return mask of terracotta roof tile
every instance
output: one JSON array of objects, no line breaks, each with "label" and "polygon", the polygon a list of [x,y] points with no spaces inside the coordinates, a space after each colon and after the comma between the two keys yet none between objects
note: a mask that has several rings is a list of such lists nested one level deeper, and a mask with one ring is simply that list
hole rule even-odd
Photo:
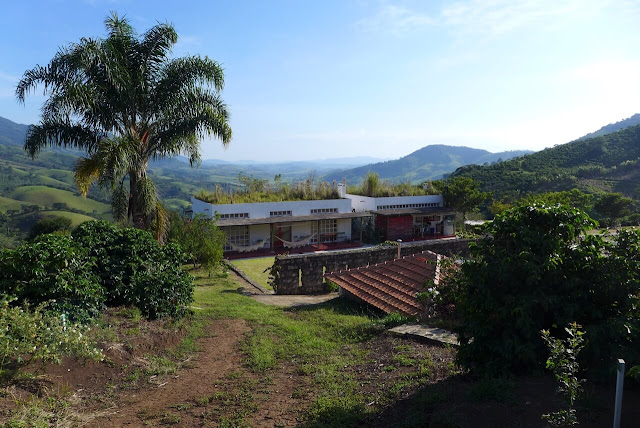
[{"label": "terracotta roof tile", "polygon": [[388,313],[397,312],[411,316],[416,315],[422,310],[422,305],[417,298],[417,294],[423,291],[425,284],[429,281],[438,282],[440,270],[437,264],[443,256],[429,251],[424,252],[374,265],[325,274],[325,278],[335,283],[355,296],[368,303]]}]

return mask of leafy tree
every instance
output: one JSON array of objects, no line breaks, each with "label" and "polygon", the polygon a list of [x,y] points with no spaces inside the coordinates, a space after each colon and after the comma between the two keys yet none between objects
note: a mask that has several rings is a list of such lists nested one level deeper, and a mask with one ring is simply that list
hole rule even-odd
[{"label": "leafy tree", "polygon": [[29,128],[24,148],[33,157],[45,146],[69,146],[86,151],[88,156],[77,161],[75,178],[78,187],[85,196],[94,180],[113,189],[113,214],[116,219],[130,219],[137,228],[150,228],[155,218],[162,227],[163,211],[158,209],[155,186],[147,174],[149,160],[187,154],[192,165],[200,161],[199,139],[212,134],[226,146],[231,138],[227,108],[220,96],[224,83],[223,71],[218,63],[206,57],[190,56],[174,59],[170,58],[171,47],[179,40],[176,32],[170,24],[158,24],[141,35],[137,34],[126,19],[120,18],[114,13],[104,21],[109,36],[105,39],[83,38],[77,43],[61,48],[47,66],[37,66],[25,72],[16,89],[17,100],[24,102],[26,96],[39,85],[43,85],[47,99],[43,105],[41,122]]},{"label": "leafy tree", "polygon": [[598,199],[594,205],[595,210],[604,217],[607,217],[615,222],[622,217],[629,215],[634,204],[633,200],[624,196],[619,193],[610,193],[602,196]]},{"label": "leafy tree", "polygon": [[461,287],[457,309],[461,322],[458,332],[461,344],[457,359],[464,365],[477,371],[494,374],[506,371],[527,372],[541,370],[546,357],[546,351],[539,330],[550,330],[556,337],[564,332],[556,327],[576,322],[584,326],[588,342],[580,356],[585,368],[605,371],[613,367],[616,357],[639,361],[640,320],[637,312],[640,283],[640,232],[622,231],[613,239],[583,233],[598,224],[582,211],[559,205],[534,204],[530,206],[518,206],[496,217],[486,230],[493,238],[479,241],[471,250],[472,259],[462,265]]},{"label": "leafy tree", "polygon": [[569,191],[549,192],[529,195],[519,201],[519,205],[530,205],[536,202],[549,205],[560,204],[585,211],[589,211],[593,206],[593,195],[583,192],[578,189],[573,189]]},{"label": "leafy tree", "polygon": [[468,177],[456,177],[446,180],[440,180],[433,183],[436,188],[442,193],[445,205],[461,212],[463,216],[463,220],[466,219],[466,214],[476,208],[484,201],[492,195],[488,192],[483,192],[479,190],[479,183]]},{"label": "leafy tree", "polygon": [[380,184],[380,179],[378,173],[372,172],[368,172],[366,176],[363,181],[362,186],[363,191],[366,196],[373,197],[378,196]]},{"label": "leafy tree", "polygon": [[171,219],[172,220],[171,233],[169,237],[171,241],[177,242],[186,253],[190,254],[189,258],[194,267],[198,265],[206,267],[210,270],[219,265],[223,257],[223,247],[226,241],[226,236],[217,226],[215,222],[204,216],[198,215],[190,221],[185,221],[178,215],[173,215]]},{"label": "leafy tree", "polygon": [[489,210],[494,217],[499,214],[511,208],[511,204],[502,201],[496,200],[495,199],[489,207]]},{"label": "leafy tree", "polygon": [[72,223],[71,219],[66,217],[55,216],[41,219],[32,227],[28,235],[27,240],[32,240],[41,235],[46,234],[57,232],[70,232]]}]

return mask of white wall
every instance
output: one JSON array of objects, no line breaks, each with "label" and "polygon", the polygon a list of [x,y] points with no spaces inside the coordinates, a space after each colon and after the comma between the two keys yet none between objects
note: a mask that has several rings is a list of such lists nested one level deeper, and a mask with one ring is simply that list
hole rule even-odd
[{"label": "white wall", "polygon": [[258,225],[249,225],[249,232],[250,244],[254,244],[256,242],[261,240],[265,240],[265,248],[269,248],[270,238],[270,225],[266,224],[262,224]]},{"label": "white wall", "polygon": [[356,212],[360,212],[371,211],[376,209],[376,198],[357,195],[347,194],[344,196],[351,201],[352,207]]},{"label": "white wall", "polygon": [[414,204],[435,203],[439,207],[443,207],[443,200],[442,195],[409,196],[387,197],[378,197],[376,198],[350,194],[346,194],[346,197],[351,200],[352,206],[356,212],[372,211],[377,209],[378,206],[393,205],[405,205]]},{"label": "white wall", "polygon": [[351,240],[351,227],[352,219],[338,219],[337,222],[337,229],[338,233],[344,233],[347,240]]},{"label": "white wall", "polygon": [[203,214],[212,218],[216,213],[223,214],[248,213],[250,218],[266,218],[270,217],[270,212],[275,211],[291,211],[293,216],[297,216],[310,215],[312,209],[332,208],[337,208],[339,213],[347,213],[351,212],[351,201],[347,199],[317,200],[307,201],[268,202],[260,203],[219,204],[214,205],[192,197],[191,200],[194,214]]}]

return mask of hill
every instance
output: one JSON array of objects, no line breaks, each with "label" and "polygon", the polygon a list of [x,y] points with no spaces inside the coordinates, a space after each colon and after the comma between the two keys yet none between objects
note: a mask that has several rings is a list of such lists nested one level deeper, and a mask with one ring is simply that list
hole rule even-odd
[{"label": "hill", "polygon": [[578,139],[578,141],[605,135],[616,132],[623,129],[633,126],[640,125],[640,113],[637,113],[632,116],[626,119],[624,119],[615,123],[604,126],[598,130],[588,134]]},{"label": "hill", "polygon": [[[337,169],[356,167],[378,159],[370,157],[333,158],[315,161],[275,162],[245,161],[233,163],[221,160],[205,160],[199,167],[193,168],[189,165],[188,159],[182,156],[173,158],[158,160],[151,163],[149,173],[155,182],[159,197],[171,208],[179,208],[188,204],[192,195],[202,189],[213,191],[218,185],[224,189],[235,189],[239,187],[238,174],[251,175],[260,179],[272,180],[276,174],[280,174],[284,182],[305,179],[311,176],[316,178]],[[17,187],[28,185],[41,185],[53,188],[75,192],[75,185],[73,179],[73,168],[81,152],[59,148],[43,150],[35,159],[31,159],[22,148],[28,127],[0,117],[0,196],[11,198],[10,193]],[[95,188],[89,192],[89,198],[105,203],[111,202],[108,195]]]},{"label": "hill", "polygon": [[598,137],[578,140],[490,166],[468,166],[457,169],[452,176],[469,176],[480,182],[482,190],[494,192],[494,199],[516,199],[524,194],[567,190],[577,188],[587,193],[610,192],[620,192],[629,197],[640,200],[640,124]]},{"label": "hill", "polygon": [[435,145],[429,145],[399,159],[371,164],[351,169],[336,171],[324,177],[327,181],[347,179],[348,183],[355,184],[361,182],[368,172],[376,172],[381,178],[394,182],[403,182],[408,181],[415,184],[431,179],[439,179],[455,170],[463,165],[493,163],[530,153],[530,151],[511,151],[499,153],[491,153],[485,150],[459,146]]},{"label": "hill", "polygon": [[22,186],[15,189],[11,195],[11,199],[47,207],[52,207],[58,204],[65,206],[69,209],[96,214],[104,214],[110,211],[110,205],[77,195],[70,191],[44,186]]}]

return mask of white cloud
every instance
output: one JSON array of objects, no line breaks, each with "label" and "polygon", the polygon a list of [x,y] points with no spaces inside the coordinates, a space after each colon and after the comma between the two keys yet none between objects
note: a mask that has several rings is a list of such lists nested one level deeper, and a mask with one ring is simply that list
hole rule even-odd
[{"label": "white cloud", "polygon": [[457,32],[465,34],[479,34],[500,35],[519,28],[535,24],[540,24],[551,18],[569,16],[573,14],[587,12],[596,8],[600,8],[606,5],[606,1],[564,0],[473,0],[465,2],[457,2],[449,6],[444,7],[441,12],[441,23]]},{"label": "white cloud", "polygon": [[[520,28],[535,25],[540,29],[549,28],[553,19],[561,18],[565,19],[577,16],[596,15],[605,8],[614,6],[629,14],[640,14],[640,7],[632,1],[626,0],[615,1],[611,0],[467,0],[446,4],[432,16],[400,6],[382,3],[376,13],[369,17],[362,19],[356,24],[365,31],[389,33],[396,36],[402,36],[430,26],[436,26],[450,30],[456,34],[474,36],[481,35],[498,36]],[[558,21],[559,26],[563,21]]]},{"label": "white cloud", "polygon": [[401,36],[435,24],[434,19],[427,15],[412,11],[403,7],[392,5],[383,5],[375,15],[359,20],[357,25],[365,31],[376,32],[387,32],[397,36]]}]

